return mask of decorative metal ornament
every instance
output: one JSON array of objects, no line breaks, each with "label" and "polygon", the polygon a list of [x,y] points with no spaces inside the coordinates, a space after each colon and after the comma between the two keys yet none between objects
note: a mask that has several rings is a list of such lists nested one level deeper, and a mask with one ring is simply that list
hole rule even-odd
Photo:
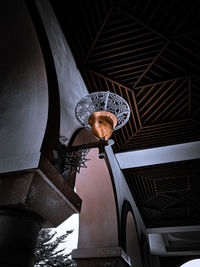
[{"label": "decorative metal ornament", "polygon": [[65,159],[63,171],[62,175],[64,176],[65,175],[71,173],[75,171],[79,173],[80,173],[80,168],[87,168],[86,164],[85,163],[91,159],[87,159],[86,157],[87,153],[88,155],[89,149],[79,149],[81,150],[74,151],[70,151],[66,152],[65,157]]},{"label": "decorative metal ornament", "polygon": [[113,129],[114,131],[119,129],[124,126],[127,122],[130,116],[130,108],[127,102],[120,96],[116,94],[112,93],[108,91],[106,92],[101,91],[99,92],[92,93],[82,98],[77,104],[75,110],[75,114],[77,119],[82,125],[86,127],[91,128],[90,124],[89,123],[90,116],[94,113],[98,111],[105,111],[109,112],[114,115],[117,119],[117,123]]},{"label": "decorative metal ornament", "polygon": [[54,163],[53,163],[55,167],[62,175],[64,179],[70,174],[74,172],[80,172],[80,168],[87,168],[86,164],[85,163],[91,159],[86,159],[87,154],[89,153],[90,149],[84,146],[83,145],[74,147],[70,149],[65,142],[67,138],[63,136],[59,138],[59,141],[53,151],[54,157]]}]

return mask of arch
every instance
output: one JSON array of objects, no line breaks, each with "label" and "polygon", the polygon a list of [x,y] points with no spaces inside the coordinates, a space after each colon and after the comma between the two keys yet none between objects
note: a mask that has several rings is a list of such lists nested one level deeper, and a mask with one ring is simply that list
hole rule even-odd
[{"label": "arch", "polygon": [[141,245],[142,261],[144,266],[147,267],[151,267],[152,265],[151,259],[151,255],[150,248],[147,236],[146,235],[142,233],[141,236]]},{"label": "arch", "polygon": [[42,144],[41,150],[49,160],[52,160],[52,150],[55,146],[57,142],[59,137],[60,119],[60,105],[59,96],[58,81],[53,57],[48,38],[38,10],[36,4],[34,0],[24,0],[27,7],[37,34],[38,40],[40,44],[40,48],[43,56],[47,78],[48,86],[48,100],[49,104],[48,111],[48,117],[46,129],[44,137]]},{"label": "arch", "polygon": [[38,166],[40,151],[46,129],[48,112],[48,89],[45,65],[40,47],[31,18],[24,2],[23,1],[17,2],[13,1],[10,7],[10,1],[4,1],[1,11],[1,24],[2,40],[5,40],[1,44],[1,82],[0,103],[1,109],[0,134],[1,138],[0,143],[1,150],[0,151],[0,168],[1,172],[8,172],[17,171],[25,169],[34,168]]},{"label": "arch", "polygon": [[130,258],[133,266],[142,266],[142,263],[140,251],[140,242],[138,237],[138,233],[137,226],[135,220],[133,211],[131,205],[128,201],[125,201],[123,205],[122,211],[121,228],[121,238],[122,246]]},{"label": "arch", "polygon": [[[87,248],[118,247],[118,225],[116,204],[113,187],[109,171],[105,159],[98,159],[98,149],[92,149],[86,157],[90,159],[87,163],[87,168],[81,169],[80,174],[76,174],[76,182],[75,184],[77,193],[82,200],[82,206],[80,214],[79,239],[78,244],[78,248]],[[75,145],[96,141],[96,139],[90,131],[83,129],[76,136],[73,143]]]}]

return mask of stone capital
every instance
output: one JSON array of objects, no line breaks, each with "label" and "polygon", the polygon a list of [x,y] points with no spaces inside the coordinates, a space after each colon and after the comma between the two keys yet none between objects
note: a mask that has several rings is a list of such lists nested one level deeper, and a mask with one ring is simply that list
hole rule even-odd
[{"label": "stone capital", "polygon": [[99,267],[126,267],[131,266],[130,258],[129,257],[121,247],[108,247],[104,248],[80,248],[72,251],[72,258],[77,262],[77,266],[80,267],[94,267],[92,266]]},{"label": "stone capital", "polygon": [[32,169],[20,172],[14,172],[0,175],[0,207],[8,207],[31,211],[41,216],[45,220],[44,226],[50,227],[54,226],[55,228],[73,214],[79,212],[81,207],[81,200],[78,196],[57,171],[49,161],[44,158],[42,158],[38,169]]}]

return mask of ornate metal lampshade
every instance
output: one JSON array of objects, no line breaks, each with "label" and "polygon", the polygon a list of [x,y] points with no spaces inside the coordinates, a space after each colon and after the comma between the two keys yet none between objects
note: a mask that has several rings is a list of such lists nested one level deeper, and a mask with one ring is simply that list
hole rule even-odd
[{"label": "ornate metal lampshade", "polygon": [[55,149],[56,159],[56,167],[62,174],[64,178],[74,171],[79,172],[81,167],[87,167],[85,163],[87,161],[86,156],[89,150],[93,148],[99,148],[99,158],[102,159],[104,158],[105,150],[105,146],[114,144],[114,140],[108,140],[114,129],[114,131],[120,128],[125,125],[128,120],[130,116],[130,109],[128,104],[123,98],[116,94],[112,93],[108,91],[103,93],[102,91],[90,94],[82,98],[77,104],[75,110],[75,114],[78,121],[84,126],[92,129],[93,134],[100,139],[96,142],[89,143],[76,146],[65,146],[62,142],[57,144],[57,149]]},{"label": "ornate metal lampshade", "polygon": [[107,92],[99,91],[101,92],[96,92],[88,95],[82,98],[77,104],[75,110],[75,114],[78,121],[85,127],[92,128],[92,131],[97,138],[107,140],[112,134],[112,132],[124,126],[128,120],[130,116],[130,109],[128,104],[123,98],[116,94],[112,93],[108,91]]}]

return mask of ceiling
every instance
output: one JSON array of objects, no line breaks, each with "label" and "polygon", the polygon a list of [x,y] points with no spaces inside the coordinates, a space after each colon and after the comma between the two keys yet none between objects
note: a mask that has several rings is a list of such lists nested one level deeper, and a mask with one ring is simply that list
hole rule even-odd
[{"label": "ceiling", "polygon": [[[172,145],[200,140],[200,126],[199,122],[200,114],[200,43],[198,39],[200,32],[200,1],[181,1],[129,0],[110,1],[106,0],[76,0],[70,1],[70,5],[66,6],[65,1],[52,1],[52,5],[65,34],[89,92],[109,90],[122,96],[129,104],[131,108],[131,116],[129,121],[124,127],[113,134],[115,142],[114,149],[116,153],[127,151]],[[125,169],[123,172],[145,223],[146,227],[196,225],[200,224],[200,159]]]}]

